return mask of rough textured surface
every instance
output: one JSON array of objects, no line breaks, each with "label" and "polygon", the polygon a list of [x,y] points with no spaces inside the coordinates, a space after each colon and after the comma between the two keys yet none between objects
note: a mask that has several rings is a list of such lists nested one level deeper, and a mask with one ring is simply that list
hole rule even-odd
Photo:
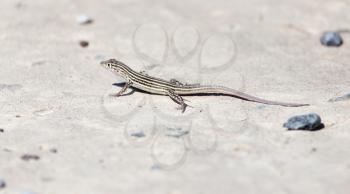
[{"label": "rough textured surface", "polygon": [[[10,194],[26,193],[49,194],[75,193],[94,194],[136,193],[169,194],[202,193],[313,193],[324,194],[328,193],[347,194],[350,189],[350,134],[349,125],[350,105],[348,101],[328,102],[331,98],[350,93],[350,57],[349,36],[344,36],[344,46],[332,48],[321,46],[319,39],[323,32],[346,28],[350,23],[349,1],[259,0],[235,1],[219,0],[206,2],[197,0],[175,1],[166,0],[122,1],[115,0],[97,1],[92,0],[30,1],[0,0],[0,127],[6,130],[0,134],[0,176],[6,180],[7,186],[1,191]],[[293,108],[263,105],[222,96],[201,97],[186,97],[192,107],[183,114],[176,109],[177,105],[168,98],[161,96],[152,96],[138,92],[119,98],[112,98],[107,95],[121,89],[111,83],[122,81],[99,66],[99,61],[115,58],[129,64],[132,68],[167,79],[173,78],[184,83],[205,83],[220,84],[244,91],[250,94],[273,100],[313,104],[308,107]],[[311,133],[302,131],[287,131],[281,126],[286,119],[307,112],[321,113],[325,129]],[[83,14],[87,15],[95,21],[87,25],[79,25],[75,19]],[[25,154],[40,155],[40,160],[25,161],[20,158]],[[187,132],[175,137],[169,135],[169,128]],[[87,40],[90,46],[83,48],[79,45],[80,40]],[[57,149],[57,153],[50,152],[51,147]],[[139,138],[135,133],[145,134]]]}]

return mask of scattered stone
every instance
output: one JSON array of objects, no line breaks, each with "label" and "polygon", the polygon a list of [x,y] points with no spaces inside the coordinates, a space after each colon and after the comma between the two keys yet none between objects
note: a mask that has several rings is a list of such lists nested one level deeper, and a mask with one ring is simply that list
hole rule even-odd
[{"label": "scattered stone", "polygon": [[82,25],[89,24],[91,24],[93,21],[94,20],[90,17],[86,15],[81,15],[77,17],[77,22]]},{"label": "scattered stone", "polygon": [[31,66],[40,66],[45,64],[47,62],[45,61],[36,61],[32,63]]},{"label": "scattered stone", "polygon": [[2,128],[0,128],[0,132],[3,133],[4,131],[4,129]]},{"label": "scattered stone", "polygon": [[53,153],[57,153],[58,152],[57,149],[46,144],[43,144],[39,146],[39,149],[43,151],[47,151]]},{"label": "scattered stone", "polygon": [[19,115],[14,116],[17,118],[18,118],[22,117]]},{"label": "scattered stone", "polygon": [[25,161],[35,160],[39,160],[41,158],[37,155],[31,154],[25,154],[21,156],[21,159]]},{"label": "scattered stone", "polygon": [[328,101],[330,102],[334,102],[341,101],[350,100],[350,93],[339,97],[337,97],[333,98]]},{"label": "scattered stone", "polygon": [[81,47],[85,47],[89,46],[89,42],[84,40],[81,40],[79,43]]},{"label": "scattered stone", "polygon": [[35,194],[37,193],[29,192],[23,192],[20,194]]},{"label": "scattered stone", "polygon": [[6,183],[5,180],[4,180],[0,178],[0,189],[2,189],[6,187]]},{"label": "scattered stone", "polygon": [[151,170],[161,170],[162,169],[159,165],[155,164],[151,166]]},{"label": "scattered stone", "polygon": [[6,89],[12,92],[16,92],[14,91],[21,89],[23,86],[19,84],[0,84],[0,91],[4,89]]},{"label": "scattered stone", "polygon": [[295,116],[290,118],[287,122],[283,124],[283,127],[288,128],[288,130],[306,130],[313,131],[318,130],[324,127],[322,123],[321,124],[321,120],[320,116],[314,113],[309,113],[311,114],[301,115]]},{"label": "scattered stone", "polygon": [[141,138],[141,137],[145,137],[146,136],[143,131],[139,131],[141,132],[135,132],[130,134],[131,136]]},{"label": "scattered stone", "polygon": [[174,137],[176,138],[180,138],[180,137],[189,133],[189,131],[185,130],[184,130],[180,127],[173,128],[169,127],[168,127],[166,132],[166,136]]},{"label": "scattered stone", "polygon": [[50,151],[52,153],[57,153],[59,151],[55,148],[50,148],[49,152]]},{"label": "scattered stone", "polygon": [[6,152],[12,152],[12,150],[8,148],[3,148],[3,151]]},{"label": "scattered stone", "polygon": [[321,43],[322,44],[326,46],[333,46],[337,47],[341,46],[343,42],[342,38],[338,32],[325,32],[320,39]]}]

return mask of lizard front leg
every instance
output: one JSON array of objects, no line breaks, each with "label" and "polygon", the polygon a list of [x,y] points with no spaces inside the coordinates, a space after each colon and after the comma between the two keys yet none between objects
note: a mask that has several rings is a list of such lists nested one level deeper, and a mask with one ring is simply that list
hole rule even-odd
[{"label": "lizard front leg", "polygon": [[184,84],[179,81],[175,79],[171,79],[170,82],[170,83],[174,84],[178,86],[183,86]]},{"label": "lizard front leg", "polygon": [[122,89],[118,92],[114,94],[110,94],[110,96],[118,97],[122,95],[132,84],[130,81],[128,82],[126,82]]},{"label": "lizard front leg", "polygon": [[167,93],[168,96],[175,102],[180,105],[180,109],[182,110],[182,114],[183,113],[188,105],[184,102],[184,100],[181,96],[174,92],[174,90],[168,90]]}]

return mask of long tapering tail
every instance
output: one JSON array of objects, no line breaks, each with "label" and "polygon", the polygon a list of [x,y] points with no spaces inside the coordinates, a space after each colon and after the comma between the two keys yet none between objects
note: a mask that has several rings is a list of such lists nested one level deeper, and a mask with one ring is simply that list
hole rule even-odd
[{"label": "long tapering tail", "polygon": [[297,103],[290,103],[282,102],[267,100],[250,95],[233,89],[221,86],[198,86],[200,87],[195,87],[191,88],[191,92],[186,92],[182,93],[183,95],[200,94],[208,94],[225,95],[234,97],[249,101],[257,102],[259,103],[273,105],[279,105],[281,106],[292,107],[309,106],[309,104]]}]

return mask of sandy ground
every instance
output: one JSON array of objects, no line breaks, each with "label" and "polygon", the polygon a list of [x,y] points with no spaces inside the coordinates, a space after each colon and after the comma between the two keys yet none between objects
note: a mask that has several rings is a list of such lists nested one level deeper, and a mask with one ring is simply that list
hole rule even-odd
[{"label": "sandy ground", "polygon": [[[350,59],[349,34],[343,36],[345,44],[338,48],[328,48],[320,45],[319,38],[324,31],[350,28],[350,2],[345,0],[325,1],[290,0],[206,1],[137,1],[49,0],[25,1],[0,0],[0,7],[0,166],[0,179],[6,183],[0,193],[34,193],[38,194],[81,193],[151,193],[155,194],[214,193],[325,193],[347,194],[350,189],[350,134],[349,129],[350,101],[328,102],[330,98],[344,95],[350,92]],[[311,103],[310,107],[290,108],[264,105],[221,96],[186,97],[192,107],[182,114],[168,97],[150,95],[138,92],[118,98],[108,96],[121,88],[112,84],[124,81],[100,67],[99,62],[114,57],[128,64],[137,71],[145,70],[148,74],[166,79],[175,78],[182,82],[193,83],[209,83],[231,87],[264,98],[288,102]],[[321,116],[325,128],[318,131],[289,131],[281,126],[291,116],[315,112]],[[78,23],[77,17],[85,14],[92,18],[94,22],[84,25]],[[88,47],[79,46],[79,41],[89,41]]]}]

